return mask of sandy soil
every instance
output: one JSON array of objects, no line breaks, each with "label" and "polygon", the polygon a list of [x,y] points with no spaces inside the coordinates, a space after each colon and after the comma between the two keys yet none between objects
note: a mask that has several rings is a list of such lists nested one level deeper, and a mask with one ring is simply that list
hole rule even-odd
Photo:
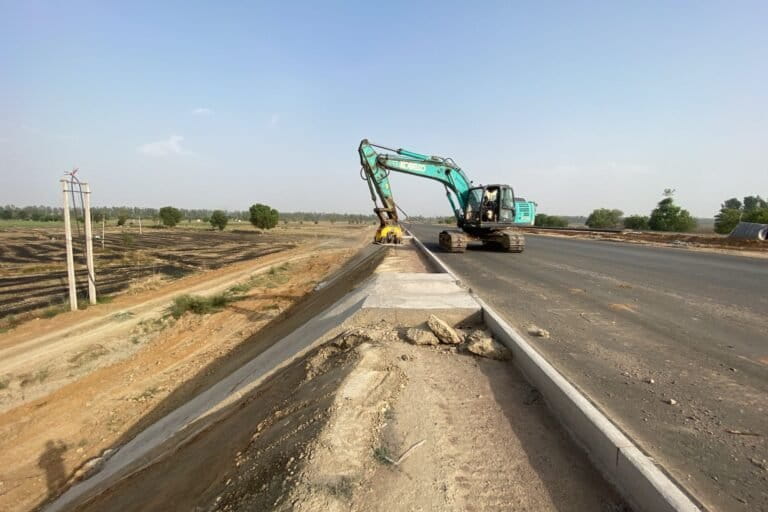
[{"label": "sandy soil", "polygon": [[188,510],[362,510],[512,510],[627,511],[626,506],[597,474],[582,453],[576,450],[547,412],[535,390],[531,389],[509,362],[478,358],[452,346],[415,346],[401,341],[402,335],[396,328],[380,324],[351,330],[280,373],[223,420],[161,461],[113,487],[78,510],[166,510],[172,507]]},{"label": "sandy soil", "polygon": [[[4,412],[0,416],[0,510],[28,510],[58,494],[67,485],[80,478],[89,460],[121,443],[210,384],[218,369],[227,365],[231,355],[262,350],[257,332],[277,321],[321,281],[355,253],[359,246],[368,242],[370,232],[360,230],[355,237],[322,241],[286,252],[181,279],[157,289],[120,297],[115,302],[45,320],[29,322],[0,337],[0,348],[5,386],[0,392]],[[165,311],[171,298],[183,293],[221,290],[246,280],[253,287],[244,293],[245,298],[226,307],[223,311],[201,317],[188,313],[175,321]]]}]

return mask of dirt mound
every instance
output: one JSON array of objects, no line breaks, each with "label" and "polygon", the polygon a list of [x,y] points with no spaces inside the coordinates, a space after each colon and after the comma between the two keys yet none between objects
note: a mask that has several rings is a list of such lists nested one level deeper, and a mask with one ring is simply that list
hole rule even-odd
[{"label": "dirt mound", "polygon": [[[451,346],[418,346],[404,341],[397,329],[379,324],[348,332],[311,354],[300,364],[306,373],[292,393],[295,410],[278,407],[257,425],[247,447],[237,453],[227,472],[196,504],[200,510],[328,510],[534,510],[625,510],[624,504],[593,470],[583,454],[576,450],[539,402],[526,401],[532,390],[509,363],[478,357]],[[495,342],[481,330],[468,335],[468,342],[491,346]]]}]

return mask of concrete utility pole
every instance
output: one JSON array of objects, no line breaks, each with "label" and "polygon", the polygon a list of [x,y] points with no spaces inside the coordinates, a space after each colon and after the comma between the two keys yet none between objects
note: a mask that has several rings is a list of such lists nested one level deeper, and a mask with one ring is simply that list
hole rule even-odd
[{"label": "concrete utility pole", "polygon": [[102,229],[101,242],[101,246],[102,250],[104,250],[105,244],[104,237],[105,239],[105,215],[102,215]]},{"label": "concrete utility pole", "polygon": [[69,205],[68,192],[69,194],[68,180],[61,180],[63,197],[65,232],[66,252],[67,269],[69,292],[70,311],[76,311],[78,308],[77,302],[76,287],[74,267],[72,238]]},{"label": "concrete utility pole", "polygon": [[142,235],[142,228],[141,217],[138,218],[139,228],[139,234]]},{"label": "concrete utility pole", "polygon": [[90,186],[86,183],[83,184],[84,192],[84,218],[85,226],[86,248],[86,261],[88,276],[88,282],[89,302],[93,305],[97,304],[95,281],[95,271],[93,257],[93,242],[90,207]]}]

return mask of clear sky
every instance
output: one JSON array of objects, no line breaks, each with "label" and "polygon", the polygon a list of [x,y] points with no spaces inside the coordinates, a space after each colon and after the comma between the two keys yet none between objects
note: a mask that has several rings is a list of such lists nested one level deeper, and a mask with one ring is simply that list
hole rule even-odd
[{"label": "clear sky", "polygon": [[[768,2],[725,1],[597,2],[256,2],[132,1],[52,2],[0,0],[0,204],[58,204],[58,176],[74,167],[92,184],[95,204],[243,209],[262,201],[282,210],[370,212],[370,196],[358,173],[357,146],[361,137],[385,145],[454,158],[475,182],[506,182],[549,214],[585,214],[597,207],[621,208],[626,213],[648,213],[666,187],[677,188],[677,200],[697,216],[711,217],[726,197],[768,193]],[[404,175],[392,177],[395,198],[409,214],[451,214],[441,186]]]}]

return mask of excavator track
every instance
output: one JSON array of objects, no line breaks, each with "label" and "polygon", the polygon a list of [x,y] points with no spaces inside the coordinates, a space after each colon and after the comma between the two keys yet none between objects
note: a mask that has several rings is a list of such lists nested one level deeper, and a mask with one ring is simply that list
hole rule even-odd
[{"label": "excavator track", "polygon": [[505,252],[516,253],[523,253],[525,246],[525,242],[524,235],[519,231],[511,229],[502,229],[504,230],[495,231],[482,238],[484,244],[496,248]]},{"label": "excavator track", "polygon": [[439,245],[442,250],[448,252],[461,253],[465,252],[467,244],[467,237],[465,233],[458,231],[450,231],[446,230],[441,232],[439,235]]}]

